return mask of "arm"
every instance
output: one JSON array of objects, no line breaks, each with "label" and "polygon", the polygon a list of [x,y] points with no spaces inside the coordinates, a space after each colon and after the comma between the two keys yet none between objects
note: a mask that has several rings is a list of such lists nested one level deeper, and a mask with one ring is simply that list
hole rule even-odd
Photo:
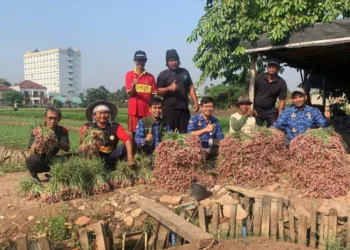
[{"label": "arm", "polygon": [[[137,79],[135,77],[135,75],[130,73],[130,72],[126,74],[125,79],[125,85],[126,91],[129,96],[131,96],[135,95],[136,91],[135,90],[135,86],[137,82]],[[134,79],[133,77],[134,75]],[[136,80],[135,82],[135,78]]]},{"label": "arm", "polygon": [[214,124],[209,124],[207,127],[200,130],[196,130],[198,129],[197,124],[197,120],[196,122],[193,116],[189,121],[188,126],[188,134],[196,136],[200,136],[205,133],[213,131]]},{"label": "arm", "polygon": [[144,135],[144,125],[142,121],[140,120],[139,119],[138,124],[136,128],[135,141],[136,145],[141,147],[145,145],[146,143],[146,139]]},{"label": "arm", "polygon": [[166,87],[166,81],[162,75],[163,74],[160,74],[157,79],[157,91],[159,95],[163,96],[167,94],[169,92],[174,92],[176,89],[176,85],[175,81],[170,85]]},{"label": "arm", "polygon": [[219,141],[223,139],[224,139],[224,135],[222,130],[220,122],[217,122],[215,128],[215,138]]},{"label": "arm", "polygon": [[328,119],[326,120],[320,111],[318,110],[319,109],[315,110],[315,122],[318,127],[324,127],[322,128],[329,126],[330,122],[330,120]]},{"label": "arm", "polygon": [[189,88],[189,94],[193,102],[193,108],[196,113],[198,110],[198,102],[194,86],[192,85],[190,85]]},{"label": "arm", "polygon": [[132,141],[130,136],[129,135],[124,129],[121,125],[119,125],[116,132],[116,135],[118,139],[123,141],[125,145],[127,153],[127,160],[129,165],[131,166],[135,165],[134,157],[133,156]]},{"label": "arm", "polygon": [[87,126],[83,125],[80,130],[80,136],[79,141],[80,145],[83,143],[84,139],[84,135],[87,129]]},{"label": "arm", "polygon": [[34,134],[32,133],[34,132],[31,132],[28,145],[28,149],[31,148],[32,144],[33,145],[35,138]]},{"label": "arm", "polygon": [[67,153],[70,149],[69,137],[67,129],[63,127],[63,135],[60,142],[58,144],[59,148]]},{"label": "arm", "polygon": [[247,116],[242,116],[238,121],[235,117],[231,117],[231,128],[236,132],[240,130],[241,130],[241,129],[245,124],[248,118]]},{"label": "arm", "polygon": [[279,117],[282,113],[284,109],[285,105],[285,101],[287,97],[287,86],[285,81],[281,82],[281,84],[283,84],[280,91],[279,96],[279,100],[278,113]]},{"label": "arm", "polygon": [[285,105],[285,100],[279,100],[278,113],[279,117],[281,115],[284,109]]},{"label": "arm", "polygon": [[288,113],[284,111],[283,113],[282,111],[282,113],[277,120],[271,127],[274,128],[281,130],[284,130],[287,125],[287,118],[289,114]]},{"label": "arm", "polygon": [[157,85],[154,77],[152,74],[152,84],[151,82],[152,88],[152,96],[154,96],[158,94]]}]

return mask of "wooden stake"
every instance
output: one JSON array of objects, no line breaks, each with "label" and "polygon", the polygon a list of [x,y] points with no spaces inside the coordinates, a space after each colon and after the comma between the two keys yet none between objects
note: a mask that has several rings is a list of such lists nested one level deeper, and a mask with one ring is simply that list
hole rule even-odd
[{"label": "wooden stake", "polygon": [[255,84],[256,66],[257,54],[253,53],[254,54],[250,54],[250,59],[251,63],[250,68],[250,75],[249,92],[249,99],[250,99],[252,103],[253,101],[252,105],[252,109],[254,110],[254,106],[255,88]]},{"label": "wooden stake", "polygon": [[270,222],[271,208],[271,197],[264,197],[263,202],[262,220],[261,235],[265,237],[269,237]]},{"label": "wooden stake", "polygon": [[205,207],[203,205],[199,205],[198,207],[198,211],[199,223],[200,228],[206,232],[207,231],[206,218],[206,214]]},{"label": "wooden stake", "polygon": [[250,229],[249,225],[251,224],[250,209],[250,198],[248,197],[244,197],[242,200],[242,205],[244,205],[244,209],[247,213],[246,223],[245,222],[246,226],[246,230],[248,236],[250,233]]},{"label": "wooden stake", "polygon": [[304,215],[300,215],[298,219],[298,244],[301,245],[306,245],[307,243],[307,220],[305,216]]},{"label": "wooden stake", "polygon": [[322,214],[320,226],[319,244],[318,249],[326,249],[326,247],[328,239],[329,219],[327,215]]},{"label": "wooden stake", "polygon": [[260,236],[261,232],[262,213],[262,198],[255,198],[255,200],[253,210],[254,221],[253,222],[253,232],[256,237]]},{"label": "wooden stake", "polygon": [[153,226],[150,239],[149,238],[148,249],[151,250],[155,249],[155,243],[157,239],[157,237],[159,230],[160,226],[160,222],[156,221],[156,222]]},{"label": "wooden stake", "polygon": [[156,242],[156,250],[160,250],[163,249],[166,243],[166,241],[168,236],[169,230],[161,224],[159,230]]},{"label": "wooden stake", "polygon": [[311,223],[310,240],[310,246],[316,248],[316,234],[317,220],[317,216],[316,203],[314,200],[312,203],[311,219]]},{"label": "wooden stake", "polygon": [[212,224],[212,230],[213,234],[218,234],[219,222],[220,211],[220,207],[219,203],[213,203],[213,207]]},{"label": "wooden stake", "polygon": [[272,198],[271,203],[271,214],[270,227],[270,231],[271,239],[274,241],[276,241],[277,237],[278,225],[278,212],[279,214],[278,199],[276,198]]},{"label": "wooden stake", "polygon": [[284,207],[283,200],[284,199],[280,198],[278,200],[278,209],[279,207],[278,216],[278,231],[279,239],[280,241],[284,241]]},{"label": "wooden stake", "polygon": [[329,212],[329,225],[328,240],[330,241],[334,241],[336,240],[337,226],[337,210],[335,209],[330,209]]},{"label": "wooden stake", "polygon": [[126,233],[124,231],[123,235],[122,248],[122,250],[125,250],[126,237]]},{"label": "wooden stake", "polygon": [[145,232],[145,240],[144,242],[145,248],[143,249],[147,250],[148,248],[148,234],[149,233]]},{"label": "wooden stake", "polygon": [[230,217],[230,229],[229,234],[230,238],[235,238],[236,224],[237,208],[237,204],[233,204],[231,208]]},{"label": "wooden stake", "polygon": [[241,219],[236,219],[236,227],[235,234],[236,238],[242,238],[243,224],[243,220]]},{"label": "wooden stake", "polygon": [[85,228],[80,228],[79,231],[79,239],[80,245],[82,250],[89,250],[89,243],[87,229]]},{"label": "wooden stake", "polygon": [[350,248],[350,209],[348,210],[347,225],[347,231],[346,246],[348,248]]},{"label": "wooden stake", "polygon": [[25,235],[21,234],[17,237],[16,242],[16,246],[17,244],[16,249],[19,250],[27,250],[27,236],[24,234]]},{"label": "wooden stake", "polygon": [[296,238],[295,229],[294,218],[294,214],[295,212],[293,207],[289,206],[288,209],[289,220],[290,234],[290,242],[295,243]]}]

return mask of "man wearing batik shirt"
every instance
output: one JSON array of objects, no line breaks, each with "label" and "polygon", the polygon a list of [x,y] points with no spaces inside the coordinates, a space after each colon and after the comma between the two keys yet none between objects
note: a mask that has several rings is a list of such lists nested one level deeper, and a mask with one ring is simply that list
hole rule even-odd
[{"label": "man wearing batik shirt", "polygon": [[162,136],[167,132],[171,132],[170,126],[167,125],[161,117],[162,111],[163,102],[160,98],[154,97],[150,100],[149,107],[151,115],[142,119],[138,121],[138,125],[136,131],[135,140],[136,144],[141,150],[147,154],[152,154],[162,139]]},{"label": "man wearing batik shirt", "polygon": [[224,137],[222,129],[220,123],[216,118],[212,116],[212,114],[215,108],[215,102],[213,98],[209,97],[203,97],[200,102],[201,114],[198,114],[191,117],[188,124],[188,132],[190,135],[199,136],[201,141],[202,146],[208,154],[208,157],[215,157],[218,152],[218,141],[222,140]]},{"label": "man wearing batik shirt", "polygon": [[309,129],[313,129],[321,127],[326,127],[329,125],[330,117],[330,113],[327,109],[324,113],[324,117],[318,109],[306,105],[306,97],[304,89],[298,89],[292,93],[292,97],[293,107],[284,110],[278,119],[273,125],[272,127],[286,132],[287,141],[289,142],[293,139],[298,135],[305,133]]},{"label": "man wearing batik shirt", "polygon": [[156,83],[154,76],[145,70],[145,65],[147,61],[147,57],[145,51],[136,51],[134,57],[134,61],[136,66],[134,70],[130,71],[126,74],[126,78],[125,83],[126,90],[129,96],[128,109],[128,131],[132,133],[135,137],[136,128],[138,121],[144,117],[146,117],[150,114],[148,104],[152,96],[157,94],[157,90]]}]

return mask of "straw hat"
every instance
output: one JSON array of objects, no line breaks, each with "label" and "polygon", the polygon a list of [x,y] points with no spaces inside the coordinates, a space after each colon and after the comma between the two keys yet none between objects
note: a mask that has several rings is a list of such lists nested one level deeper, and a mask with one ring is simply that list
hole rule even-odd
[{"label": "straw hat", "polygon": [[112,103],[107,101],[102,100],[91,103],[88,107],[87,107],[85,115],[88,121],[91,122],[93,121],[93,110],[96,106],[101,105],[105,105],[109,107],[110,111],[111,121],[114,121],[117,115],[118,111],[117,107]]}]

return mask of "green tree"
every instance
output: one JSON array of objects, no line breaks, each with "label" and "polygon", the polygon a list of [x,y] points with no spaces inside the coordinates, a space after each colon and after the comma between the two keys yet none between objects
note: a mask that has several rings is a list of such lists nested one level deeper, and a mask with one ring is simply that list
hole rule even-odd
[{"label": "green tree", "polygon": [[100,100],[108,100],[110,93],[104,86],[100,86],[99,88],[92,88],[87,90],[87,93],[85,97],[86,103],[87,105],[92,103],[93,102]]},{"label": "green tree", "polygon": [[[310,0],[306,1],[296,0],[226,0],[207,0],[204,9],[205,13],[200,19],[197,26],[192,33],[187,39],[188,42],[198,42],[198,48],[193,60],[202,72],[201,76],[197,84],[203,84],[207,78],[214,79],[221,77],[230,82],[236,71],[249,68],[249,57],[245,54],[245,50],[241,45],[241,40],[252,41],[256,41],[262,33],[267,33],[269,39],[276,44],[287,38],[290,31],[313,25],[317,22],[329,22],[336,19],[341,16],[345,18],[350,16],[350,0]],[[258,66],[262,66],[261,57],[258,61]]]},{"label": "green tree", "polygon": [[6,80],[7,79],[1,78],[0,79],[0,85],[11,86],[11,83]]},{"label": "green tree", "polygon": [[126,102],[128,98],[128,95],[127,95],[125,86],[124,86],[120,89],[119,89],[115,92],[110,93],[108,99],[110,101],[114,103],[119,107],[125,107],[127,106],[127,102]]},{"label": "green tree", "polygon": [[16,101],[17,103],[21,103],[23,101],[24,97],[20,92],[16,91],[4,91],[2,94],[2,96],[5,102],[12,103],[12,104]]}]

